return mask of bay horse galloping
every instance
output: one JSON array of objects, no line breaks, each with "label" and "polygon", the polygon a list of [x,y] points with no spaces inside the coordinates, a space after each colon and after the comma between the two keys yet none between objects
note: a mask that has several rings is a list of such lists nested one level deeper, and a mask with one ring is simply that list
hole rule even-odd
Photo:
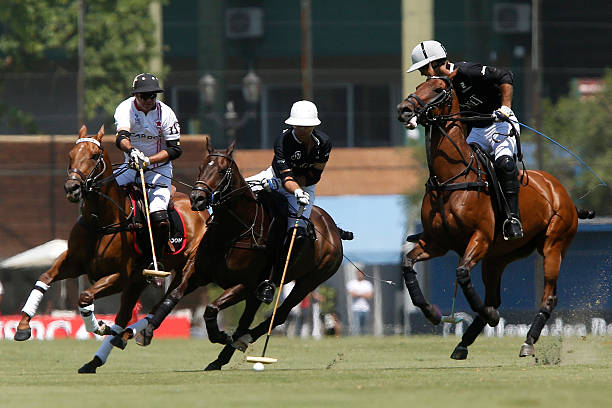
[{"label": "bay horse galloping", "polygon": [[[241,174],[233,157],[234,143],[225,151],[215,151],[206,137],[206,148],[196,184],[190,195],[193,210],[201,211],[211,205],[213,212],[206,234],[203,238],[192,262],[188,263],[182,275],[182,282],[167,296],[144,331],[145,344],[149,342],[155,329],[183,296],[200,286],[215,283],[225,290],[216,300],[206,306],[204,317],[210,342],[226,345],[217,358],[207,366],[206,370],[218,370],[230,361],[235,349],[245,351],[248,343],[252,343],[267,332],[270,322],[270,318],[249,330],[261,302],[255,295],[257,285],[270,276],[270,269],[277,263],[275,245],[281,245],[286,229],[286,217],[279,223],[281,239],[276,242],[272,237],[275,229],[270,226],[274,223],[268,209],[255,195]],[[316,239],[308,250],[303,251],[289,266],[285,282],[295,281],[295,286],[278,309],[273,326],[283,324],[291,309],[304,299],[306,295],[328,279],[338,270],[343,256],[341,232],[333,220],[323,209],[314,206],[310,217],[316,234]],[[233,336],[219,329],[217,322],[218,312],[243,300],[246,305]],[[282,273],[275,273],[275,284],[279,284]]]},{"label": "bay horse galloping", "polygon": [[[486,325],[497,326],[499,319],[501,276],[507,264],[520,258],[526,257],[536,249],[544,258],[544,290],[540,308],[518,354],[523,357],[535,354],[534,345],[557,303],[556,285],[561,263],[577,231],[578,218],[591,218],[594,213],[576,208],[567,192],[557,179],[545,172],[536,170],[522,171],[519,175],[520,182],[519,205],[523,220],[524,238],[508,242],[502,238],[500,225],[491,198],[494,194],[493,185],[486,177],[485,164],[480,162],[472,148],[467,144],[457,97],[452,88],[453,73],[448,77],[430,77],[416,88],[415,92],[398,105],[398,119],[406,125],[415,115],[419,123],[426,127],[426,148],[430,174],[421,208],[421,220],[424,230],[414,248],[403,257],[402,270],[406,286],[413,302],[433,324],[440,324],[442,316],[438,307],[428,303],[422,293],[413,267],[415,263],[444,255],[449,249],[454,251],[461,257],[456,271],[457,281],[476,316],[450,357],[454,359],[466,359],[469,347]],[[486,290],[484,303],[476,292],[470,278],[470,270],[482,260],[482,277]]]},{"label": "bay horse galloping", "polygon": [[[94,284],[79,295],[79,306],[87,331],[101,335],[110,334],[110,328],[97,322],[94,313],[94,300],[117,293],[122,292],[120,309],[116,316],[116,330],[122,330],[129,321],[135,304],[148,283],[147,279],[141,272],[150,260],[151,249],[146,238],[141,241],[137,239],[137,233],[145,230],[146,224],[136,222],[137,208],[129,193],[116,183],[108,152],[103,149],[101,142],[104,135],[104,125],[94,137],[87,137],[87,130],[84,125],[80,130],[76,142],[69,155],[68,177],[64,186],[67,199],[72,202],[80,202],[80,217],[72,229],[68,241],[68,248],[45,273],[40,276],[22,311],[22,316],[14,340],[23,341],[31,336],[30,320],[35,314],[45,292],[54,282],[86,274]],[[182,246],[159,257],[169,270],[181,271],[190,255],[198,245],[205,231],[208,213],[191,211],[189,198],[185,194],[177,193],[173,196],[174,207],[180,215],[184,229]],[[78,372],[93,372],[105,362],[108,353],[101,353]],[[136,246],[141,246],[141,253],[137,253]],[[113,348],[109,344],[108,351]]]}]

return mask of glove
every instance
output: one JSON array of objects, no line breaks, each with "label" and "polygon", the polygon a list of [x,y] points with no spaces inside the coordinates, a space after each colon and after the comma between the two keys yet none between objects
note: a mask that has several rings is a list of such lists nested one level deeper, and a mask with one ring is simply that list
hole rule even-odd
[{"label": "glove", "polygon": [[413,116],[405,125],[406,128],[411,129],[415,129],[417,126],[417,117],[415,116]]},{"label": "glove", "polygon": [[150,165],[150,161],[148,157],[144,155],[141,151],[133,147],[130,151],[129,167],[136,170],[144,169]]},{"label": "glove", "polygon": [[309,204],[309,194],[301,189],[302,188],[299,188],[295,190],[294,194],[299,204],[303,205],[305,206]]},{"label": "glove", "polygon": [[275,178],[272,178],[268,179],[264,179],[262,182],[262,186],[265,191],[270,192],[278,190],[280,186],[279,180]]},{"label": "glove", "polygon": [[510,118],[511,116],[515,116],[515,115],[511,108],[507,106],[503,105],[498,109],[493,112],[494,119],[495,117],[497,121],[506,121],[506,118]]}]

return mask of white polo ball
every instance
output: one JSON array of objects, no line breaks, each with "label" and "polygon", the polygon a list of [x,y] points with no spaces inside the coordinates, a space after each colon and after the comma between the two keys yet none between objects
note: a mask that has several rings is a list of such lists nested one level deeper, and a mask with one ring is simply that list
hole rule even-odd
[{"label": "white polo ball", "polygon": [[264,371],[264,364],[260,363],[262,362],[258,362],[253,365],[253,370],[256,371]]}]

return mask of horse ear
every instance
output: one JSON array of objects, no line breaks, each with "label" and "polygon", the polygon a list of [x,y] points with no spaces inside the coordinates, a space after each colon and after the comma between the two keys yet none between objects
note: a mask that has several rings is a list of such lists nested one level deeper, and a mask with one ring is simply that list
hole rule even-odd
[{"label": "horse ear", "polygon": [[212,154],[214,150],[212,145],[210,142],[210,138],[208,135],[204,135],[204,139],[205,149],[210,155],[211,152]]},{"label": "horse ear", "polygon": [[101,141],[104,135],[105,131],[104,124],[102,124],[102,125],[98,132],[96,136],[96,139],[99,141]]},{"label": "horse ear", "polygon": [[227,150],[227,154],[231,157],[235,148],[236,140],[233,140],[231,144],[230,145]]},{"label": "horse ear", "polygon": [[78,137],[81,138],[85,138],[87,135],[87,129],[85,125],[82,125],[82,126],[79,131]]}]

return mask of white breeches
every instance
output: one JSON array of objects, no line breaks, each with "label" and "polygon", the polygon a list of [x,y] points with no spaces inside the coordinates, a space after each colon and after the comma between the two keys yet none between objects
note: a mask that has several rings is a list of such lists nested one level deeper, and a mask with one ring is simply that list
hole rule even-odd
[{"label": "white breeches", "polygon": [[[262,190],[264,183],[268,183],[272,190],[275,190],[282,194],[287,198],[289,205],[289,212],[294,214],[297,213],[298,205],[296,197],[282,186],[281,180],[275,176],[272,166],[263,171],[245,179],[251,187],[252,191],[256,192]],[[301,188],[310,195],[309,203],[304,209],[302,216],[309,219],[315,199],[315,193],[316,185],[309,186],[302,186]],[[297,218],[289,216],[288,219],[288,228],[293,228]],[[302,220],[300,220],[298,225],[305,228],[307,224]]]},{"label": "white breeches", "polygon": [[[510,136],[510,124],[507,122],[493,122],[490,126],[482,128],[473,128],[470,133],[467,139],[467,143],[476,143],[482,147],[488,155],[493,155],[495,159],[505,155],[513,157],[517,154],[516,140],[514,136]],[[520,135],[520,128],[517,122],[517,119],[513,114],[510,118],[517,133]]]},{"label": "white breeches", "polygon": [[[145,182],[148,184],[158,184],[154,188],[148,189],[147,193],[149,202],[149,212],[151,213],[167,209],[170,198],[170,188],[172,177],[172,167],[167,164],[154,168],[154,171],[144,171]],[[141,183],[139,174],[136,170],[128,168],[126,171],[116,177],[118,185],[124,185],[135,181],[140,187]],[[114,173],[127,167],[127,163],[123,163]]]}]

